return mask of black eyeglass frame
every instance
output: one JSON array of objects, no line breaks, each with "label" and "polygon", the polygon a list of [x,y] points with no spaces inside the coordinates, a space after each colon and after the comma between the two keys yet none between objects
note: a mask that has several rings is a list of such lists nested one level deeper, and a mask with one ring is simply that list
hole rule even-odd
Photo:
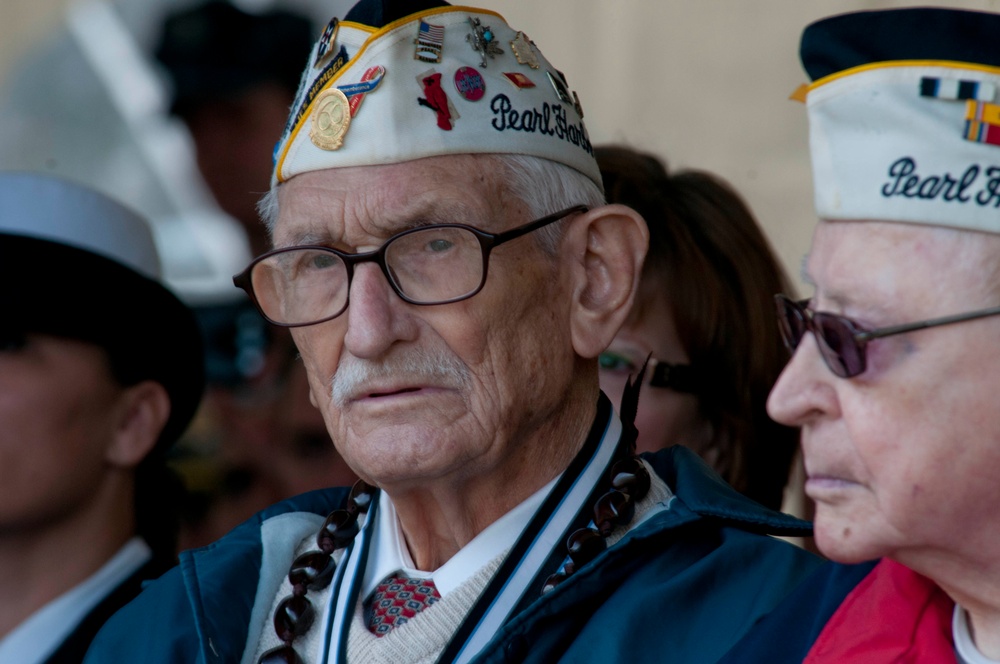
[{"label": "black eyeglass frame", "polygon": [[[936,327],[988,317],[1000,314],[1000,306],[925,320],[868,330],[846,317],[827,312],[818,312],[808,308],[809,299],[794,301],[783,294],[776,294],[774,298],[777,311],[778,325],[783,341],[790,352],[794,353],[806,332],[812,332],[820,348],[825,363],[835,375],[844,378],[852,378],[864,372],[866,368],[866,349],[868,342],[877,339],[928,328]],[[853,371],[842,361],[844,370],[840,371],[831,361],[827,353],[842,356],[829,345],[821,333],[816,321],[817,317],[835,321],[843,326],[851,333],[858,356],[859,368]],[[797,341],[793,341],[791,332],[792,328],[786,319],[787,311],[795,311],[803,323],[804,331]]]},{"label": "black eyeglass frame", "polygon": [[674,364],[652,358],[648,359],[648,367],[651,371],[646,382],[650,387],[668,388],[678,392],[691,393],[697,393],[699,386],[698,375],[691,364]]},{"label": "black eyeglass frame", "polygon": [[[651,387],[671,389],[677,392],[686,393],[698,393],[702,386],[702,380],[699,374],[691,364],[681,363],[672,363],[654,358],[650,352],[644,360],[643,384]],[[622,353],[606,350],[600,354],[599,358],[609,355],[627,362],[632,368],[628,372],[612,369],[599,364],[600,371],[609,371],[625,379],[635,375],[638,370],[631,359]]]},{"label": "black eyeglass frame", "polygon": [[[394,292],[407,303],[422,306],[429,306],[453,303],[471,298],[481,291],[487,279],[490,253],[496,247],[574,214],[587,212],[590,208],[582,203],[503,232],[491,233],[469,225],[453,223],[418,226],[392,235],[376,250],[360,253],[350,253],[322,245],[301,245],[279,248],[258,256],[240,273],[233,277],[234,285],[245,291],[261,315],[270,323],[282,327],[301,327],[323,323],[338,317],[348,308],[350,301],[350,291],[355,265],[371,261],[377,264]],[[478,239],[482,253],[483,268],[481,280],[477,287],[469,293],[456,297],[428,302],[414,300],[402,292],[385,260],[387,248],[395,241],[408,235],[438,228],[455,228],[469,231]],[[251,275],[256,265],[274,256],[301,250],[321,251],[335,255],[344,262],[347,275],[347,293],[343,307],[336,313],[314,321],[298,323],[281,323],[267,316],[254,293]]]}]

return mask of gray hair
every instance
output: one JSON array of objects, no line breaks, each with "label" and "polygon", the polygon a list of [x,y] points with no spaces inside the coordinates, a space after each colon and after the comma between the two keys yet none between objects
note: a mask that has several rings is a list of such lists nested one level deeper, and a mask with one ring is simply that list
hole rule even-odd
[{"label": "gray hair", "polygon": [[[575,205],[586,205],[591,208],[605,205],[605,197],[601,187],[584,174],[566,165],[546,159],[528,155],[510,154],[490,154],[483,157],[490,160],[498,173],[504,195],[514,196],[527,207],[533,220]],[[280,185],[276,185],[258,202],[257,210],[272,239],[279,212],[277,190]],[[553,255],[562,235],[562,224],[554,224],[540,229],[536,235],[541,246],[548,253]]]},{"label": "gray hair", "polygon": [[272,185],[271,189],[257,202],[257,211],[268,232],[269,235],[273,242],[274,232],[278,217],[279,207],[277,194],[279,185]]},{"label": "gray hair", "polygon": [[[517,198],[527,207],[532,219],[537,219],[575,205],[585,205],[591,208],[605,205],[604,191],[595,182],[582,173],[564,164],[533,156],[512,154],[488,155],[501,174],[503,193]],[[540,229],[535,235],[539,244],[546,253],[554,256],[565,226],[561,224],[553,224]]]}]

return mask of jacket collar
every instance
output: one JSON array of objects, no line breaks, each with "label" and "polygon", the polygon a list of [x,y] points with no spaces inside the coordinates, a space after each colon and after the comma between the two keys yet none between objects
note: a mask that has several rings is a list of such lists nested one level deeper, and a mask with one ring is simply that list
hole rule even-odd
[{"label": "jacket collar", "polygon": [[677,498],[680,505],[670,507],[676,518],[685,518],[687,512],[705,518],[713,518],[748,531],[783,536],[811,536],[812,528],[810,523],[787,514],[774,511],[761,505],[739,493],[718,476],[702,459],[689,449],[679,445],[642,456],[665,481]]}]

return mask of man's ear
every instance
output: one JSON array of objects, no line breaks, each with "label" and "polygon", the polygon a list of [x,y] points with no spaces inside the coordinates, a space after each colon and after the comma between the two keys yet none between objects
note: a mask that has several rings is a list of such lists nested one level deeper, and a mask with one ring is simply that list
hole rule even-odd
[{"label": "man's ear", "polygon": [[571,332],[574,349],[579,356],[592,359],[605,350],[627,318],[636,296],[643,263],[648,247],[648,229],[645,222],[637,212],[625,206],[616,204],[595,208],[573,220],[567,232],[568,249],[572,257],[573,297],[571,316]]},{"label": "man's ear", "polygon": [[105,458],[111,465],[122,468],[131,468],[137,466],[155,446],[170,414],[170,400],[165,388],[160,383],[153,381],[144,381],[123,390],[116,411],[116,419],[113,439],[107,450]]}]

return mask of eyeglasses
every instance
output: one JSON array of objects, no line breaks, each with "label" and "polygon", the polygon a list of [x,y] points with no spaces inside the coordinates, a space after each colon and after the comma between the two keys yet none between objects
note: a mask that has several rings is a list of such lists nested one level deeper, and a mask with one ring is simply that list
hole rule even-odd
[{"label": "eyeglasses", "polygon": [[867,330],[849,319],[832,313],[816,312],[807,308],[809,300],[796,302],[779,293],[775,298],[779,328],[785,344],[793,353],[807,332],[812,332],[817,340],[820,352],[826,364],[835,375],[845,378],[851,378],[864,372],[866,367],[866,346],[872,340],[927,328],[983,318],[1000,314],[1000,307],[996,307],[943,317],[871,330]]},{"label": "eyeglasses", "polygon": [[438,224],[410,229],[393,235],[378,250],[354,254],[319,245],[295,246],[274,250],[255,259],[244,271],[233,278],[234,284],[247,292],[262,315],[273,324],[286,327],[304,326],[325,322],[342,314],[348,308],[350,287],[356,265],[367,262],[377,263],[396,295],[406,302],[417,305],[435,305],[456,302],[472,297],[482,289],[486,281],[490,252],[496,247],[576,213],[587,212],[588,206],[577,205],[510,230],[493,234],[463,224]]},{"label": "eyeglasses", "polygon": [[[696,392],[698,385],[697,377],[692,366],[687,364],[674,364],[653,358],[649,358],[644,380],[644,384],[654,387],[668,388],[680,392]],[[622,353],[609,350],[600,354],[598,359],[599,369],[603,372],[623,379],[638,372],[641,363],[637,363]]]}]

